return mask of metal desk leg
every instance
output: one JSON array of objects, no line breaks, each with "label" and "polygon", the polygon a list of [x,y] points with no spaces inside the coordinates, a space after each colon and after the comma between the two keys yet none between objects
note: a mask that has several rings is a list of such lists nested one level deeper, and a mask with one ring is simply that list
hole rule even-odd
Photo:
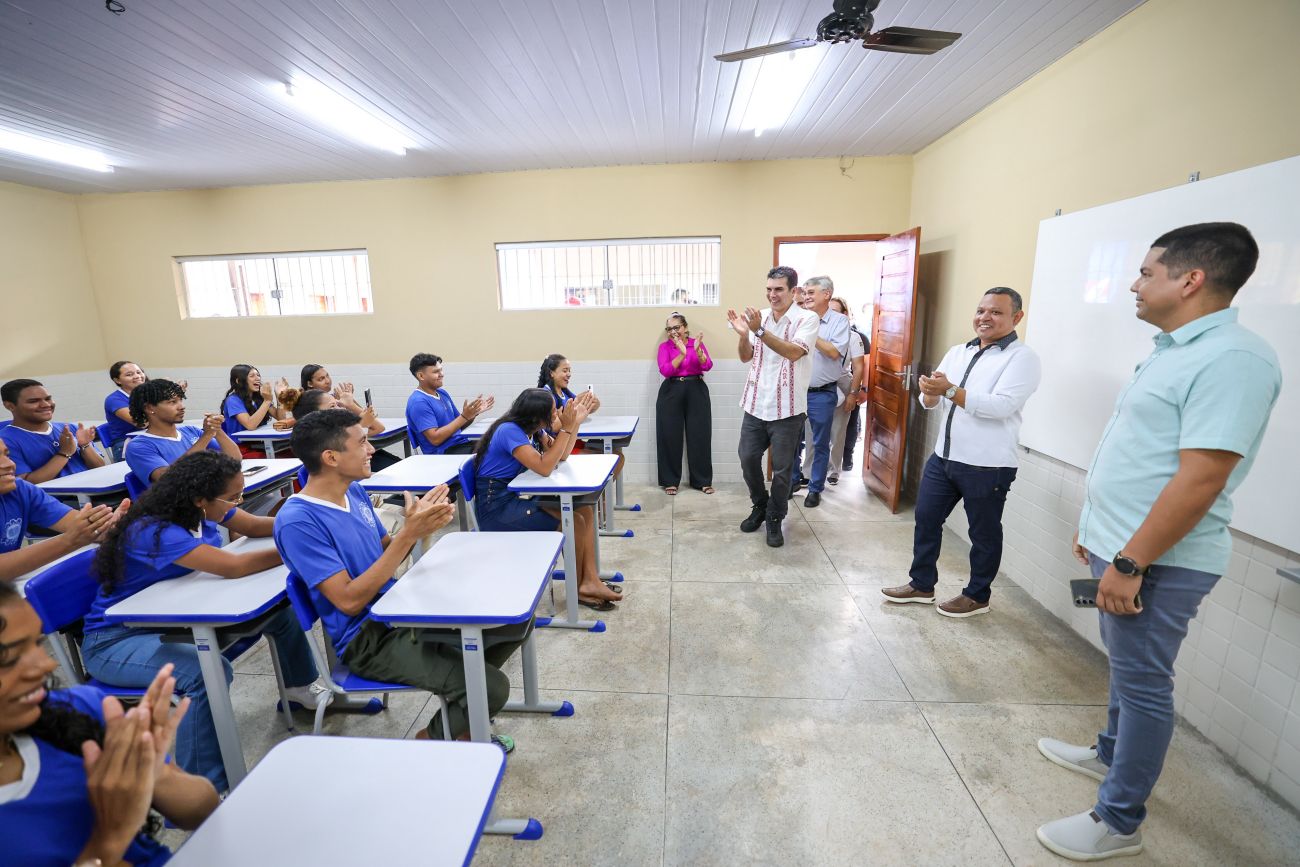
[{"label": "metal desk leg", "polygon": [[576,558],[575,526],[573,516],[573,493],[563,493],[559,494],[564,544],[564,577],[566,588],[566,610],[564,618],[554,617],[545,625],[552,628],[584,629],[594,632],[605,632],[605,624],[601,620],[588,621],[578,620],[578,574]]},{"label": "metal desk leg", "polygon": [[222,656],[214,627],[209,625],[193,625],[192,630],[199,663],[210,706],[210,710],[229,786],[234,789],[246,775],[247,771],[236,725],[233,707],[225,674]]},{"label": "metal desk leg", "polygon": [[264,440],[263,442],[264,450],[268,459],[275,459],[275,441],[271,440]]},{"label": "metal desk leg", "polygon": [[[599,535],[623,537],[633,537],[633,530],[618,531],[615,526],[614,512],[616,508],[622,508],[622,491],[621,472],[615,479],[616,501],[611,504],[608,498],[608,484],[604,490],[594,508],[598,524]],[[614,454],[612,439],[604,439],[603,444],[603,450],[605,454]],[[603,514],[603,523],[600,522]],[[639,511],[639,505],[635,510]]]},{"label": "metal desk leg", "polygon": [[79,506],[82,506],[90,504],[91,500],[89,495],[84,493],[78,493],[75,495]]},{"label": "metal desk leg", "polygon": [[458,515],[459,527],[462,532],[469,532],[468,516],[469,502],[464,498],[463,494],[453,494],[452,502],[458,506],[457,511]]},{"label": "metal desk leg", "polygon": [[554,716],[565,717],[573,715],[573,706],[569,701],[555,702],[541,702],[538,697],[538,687],[537,664],[535,641],[536,629],[529,634],[521,649],[523,676],[523,686],[525,697],[524,702],[510,701],[503,708],[504,712],[548,713]]},{"label": "metal desk leg", "polygon": [[[622,472],[619,472],[615,479],[615,499],[614,508],[618,510],[640,512],[641,508],[640,504],[625,505],[624,501],[623,478]],[[621,457],[623,453],[620,448],[612,448],[613,452],[617,453]],[[626,462],[624,462],[624,470],[626,467]]]}]

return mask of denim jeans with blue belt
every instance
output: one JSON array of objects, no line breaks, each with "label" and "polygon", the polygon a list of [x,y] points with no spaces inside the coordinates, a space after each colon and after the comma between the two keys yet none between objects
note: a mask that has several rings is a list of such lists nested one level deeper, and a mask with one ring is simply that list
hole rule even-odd
[{"label": "denim jeans with blue belt", "polygon": [[[1146,816],[1145,804],[1161,772],[1175,724],[1173,694],[1174,660],[1200,603],[1221,576],[1186,568],[1152,565],[1142,581],[1140,592],[1142,610],[1136,615],[1122,616],[1099,612],[1101,637],[1109,655],[1110,687],[1107,726],[1097,737],[1098,759],[1110,768],[1100,787],[1095,812],[1111,830],[1124,835],[1135,832]],[[1092,577],[1100,577],[1110,563],[1090,553]]]}]

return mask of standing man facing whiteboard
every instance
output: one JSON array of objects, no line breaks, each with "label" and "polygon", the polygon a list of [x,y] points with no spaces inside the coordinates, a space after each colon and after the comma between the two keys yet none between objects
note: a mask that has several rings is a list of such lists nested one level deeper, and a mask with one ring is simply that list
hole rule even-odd
[{"label": "standing man facing whiteboard", "polygon": [[[988,612],[992,584],[1000,566],[1003,539],[1002,516],[1008,491],[1017,474],[1018,456],[1016,450],[1023,406],[1039,385],[1042,365],[1033,350],[1019,341],[1015,327],[1024,317],[1021,295],[1008,287],[993,287],[981,297],[973,321],[976,337],[950,349],[932,375],[919,377],[921,407],[943,411],[944,428],[924,469],[915,511],[914,552],[909,584],[881,589],[888,601],[898,603],[934,603],[943,524],[959,501],[964,503],[971,542],[969,582],[961,594],[938,605],[939,614],[954,618],[964,618]],[[959,377],[959,382],[950,381],[948,371]]]},{"label": "standing man facing whiteboard", "polygon": [[1054,853],[1077,860],[1095,860],[1142,851],[1139,827],[1147,814],[1144,806],[1160,774],[1174,728],[1173,689],[1174,660],[1199,605],[1229,564],[1231,495],[1250,469],[1282,385],[1276,353],[1262,338],[1238,324],[1232,299],[1255,269],[1259,249],[1247,228],[1234,223],[1203,223],[1174,229],[1152,243],[1133,286],[1137,317],[1159,328],[1152,354],[1139,365],[1117,399],[1115,412],[1102,434],[1088,473],[1086,499],[1074,545],[1075,554],[1101,582],[1096,596],[1102,638],[1110,658],[1110,696],[1107,726],[1091,748],[1043,738],[1038,749],[1052,762],[1102,781],[1093,809],[1043,825],[1036,835]]}]

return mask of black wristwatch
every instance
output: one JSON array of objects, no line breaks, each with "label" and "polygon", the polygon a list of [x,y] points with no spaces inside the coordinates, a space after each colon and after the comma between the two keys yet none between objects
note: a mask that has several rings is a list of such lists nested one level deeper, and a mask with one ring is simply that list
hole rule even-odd
[{"label": "black wristwatch", "polygon": [[1147,569],[1140,567],[1135,560],[1120,553],[1115,556],[1112,562],[1113,567],[1121,574],[1130,577],[1140,577],[1146,574]]}]

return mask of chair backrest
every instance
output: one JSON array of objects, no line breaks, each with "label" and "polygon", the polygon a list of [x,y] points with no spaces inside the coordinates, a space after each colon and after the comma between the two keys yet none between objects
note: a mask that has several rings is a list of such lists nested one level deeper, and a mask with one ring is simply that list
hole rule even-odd
[{"label": "chair backrest", "polygon": [[80,552],[50,567],[29,580],[24,587],[24,594],[42,621],[43,630],[46,634],[64,630],[87,615],[99,591],[99,582],[90,570],[97,548]]},{"label": "chair backrest", "polygon": [[467,506],[474,497],[476,480],[473,457],[471,455],[461,466],[458,473],[458,478],[462,491],[462,495]]},{"label": "chair backrest", "polygon": [[147,490],[148,486],[132,471],[128,471],[125,477],[126,488],[128,497],[134,502]]},{"label": "chair backrest", "polygon": [[110,426],[107,422],[96,426],[97,437],[100,443],[107,449],[112,445],[111,440],[111,431]]},{"label": "chair backrest", "polygon": [[309,590],[304,580],[294,573],[290,572],[287,577],[286,584],[287,595],[300,627],[306,632],[311,630],[319,618]]},{"label": "chair backrest", "polygon": [[299,488],[305,488],[308,483],[308,473],[305,465],[300,467],[297,476],[297,480]]}]

